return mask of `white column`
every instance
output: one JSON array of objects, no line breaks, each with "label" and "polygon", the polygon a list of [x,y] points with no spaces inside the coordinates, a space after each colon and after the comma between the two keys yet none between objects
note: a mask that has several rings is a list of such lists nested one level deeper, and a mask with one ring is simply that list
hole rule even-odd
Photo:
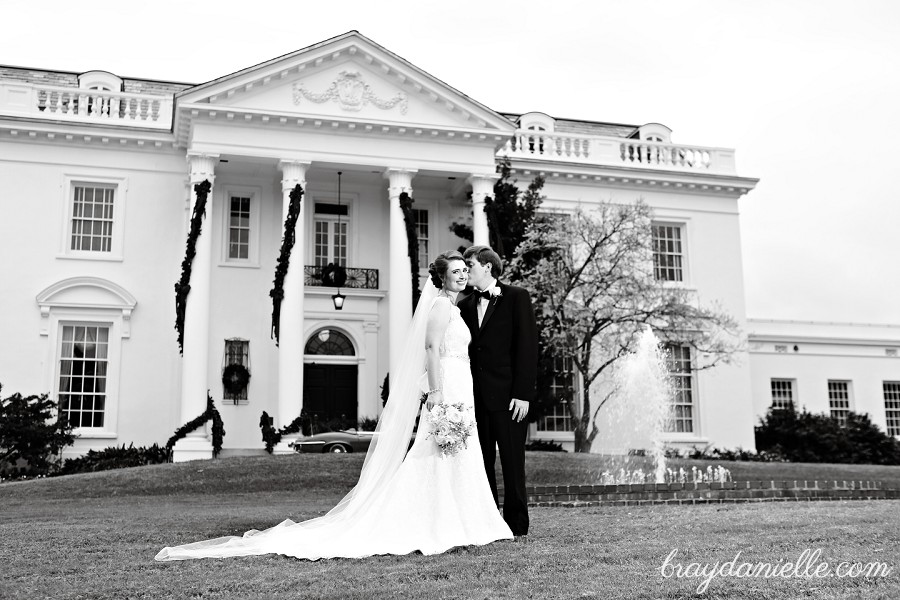
[{"label": "white column", "polygon": [[403,345],[412,316],[412,285],[405,223],[399,200],[400,195],[403,191],[412,196],[411,180],[417,171],[401,169],[386,169],[385,176],[389,181],[389,275],[388,279],[389,301],[389,373],[396,374]]},{"label": "white column", "polygon": [[[212,188],[208,194],[200,234],[197,239],[190,280],[190,290],[186,301],[183,344],[180,426],[205,412],[209,382],[209,325],[212,254],[212,226],[213,192]],[[173,462],[212,458],[212,443],[207,439],[206,427],[199,427],[175,444],[173,450]],[[198,200],[194,185],[207,180],[214,185],[214,170],[218,155],[197,154],[189,155],[191,188],[195,207]]]},{"label": "white column", "polygon": [[489,233],[487,216],[484,211],[485,203],[485,198],[492,195],[494,182],[499,178],[494,174],[488,175],[471,175],[467,180],[472,186],[473,192],[472,196],[473,208],[473,238],[474,245],[489,245]]},{"label": "white column", "polygon": [[[280,161],[279,165],[282,171],[283,208],[281,226],[283,236],[283,225],[289,211],[291,191],[299,184],[304,191],[295,231],[295,240],[283,286],[284,296],[281,302],[278,355],[278,402],[275,426],[280,429],[298,417],[302,408],[303,392],[304,312],[304,266],[305,258],[304,221],[305,207],[310,198],[306,194],[306,172],[310,163],[294,161]],[[295,452],[288,444],[299,438],[299,433],[283,437],[273,450],[274,454],[285,454]]]}]

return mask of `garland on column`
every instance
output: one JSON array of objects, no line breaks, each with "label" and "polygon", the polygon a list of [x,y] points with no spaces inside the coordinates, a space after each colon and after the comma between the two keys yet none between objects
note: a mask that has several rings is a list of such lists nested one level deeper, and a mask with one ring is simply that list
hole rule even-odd
[{"label": "garland on column", "polygon": [[400,206],[402,210],[405,222],[408,245],[408,254],[410,262],[412,289],[412,296],[413,312],[417,306],[420,297],[419,282],[419,278],[418,237],[416,231],[416,227],[412,205],[414,201],[406,192],[402,192],[399,197]]},{"label": "garland on column", "polygon": [[297,184],[290,193],[290,200],[288,212],[284,225],[284,234],[275,272],[274,286],[269,294],[273,301],[272,326],[271,337],[275,339],[277,346],[279,342],[280,324],[280,311],[281,303],[284,297],[284,280],[289,269],[290,255],[296,239],[296,224],[300,213],[303,190],[301,185]]},{"label": "garland on column", "polygon": [[262,438],[265,445],[265,449],[267,453],[272,454],[274,446],[280,442],[283,436],[301,432],[305,435],[310,435],[310,421],[309,416],[303,408],[300,415],[289,424],[276,431],[271,424],[271,418],[266,411],[263,411],[260,420],[260,427],[262,431]]},{"label": "garland on column", "polygon": [[175,283],[176,301],[176,322],[175,327],[178,333],[179,352],[183,354],[184,323],[185,319],[187,298],[191,288],[190,283],[192,263],[196,253],[196,243],[201,233],[203,218],[208,195],[212,186],[208,179],[193,186],[197,197],[190,224],[190,228],[187,240],[185,257],[182,263],[182,273],[179,281]]},{"label": "garland on column", "polygon": [[506,252],[500,232],[500,227],[499,223],[497,206],[492,197],[486,195],[484,210],[486,214],[489,228],[489,245],[502,257],[506,257]]},{"label": "garland on column", "polygon": [[172,449],[176,442],[183,438],[189,433],[204,425],[207,421],[212,420],[212,434],[213,456],[215,459],[222,450],[223,440],[225,434],[224,425],[218,410],[215,408],[213,400],[208,393],[206,410],[200,415],[177,429],[169,439],[166,444],[167,451],[171,454]]}]

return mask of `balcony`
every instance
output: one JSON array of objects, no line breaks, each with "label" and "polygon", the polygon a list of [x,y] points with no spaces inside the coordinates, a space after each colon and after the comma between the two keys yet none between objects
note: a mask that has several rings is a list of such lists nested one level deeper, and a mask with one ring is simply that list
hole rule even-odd
[{"label": "balcony", "polygon": [[497,154],[499,158],[507,155],[511,159],[526,159],[593,166],[604,166],[727,175],[736,175],[734,149],[694,146],[623,138],[528,130],[519,129]]},{"label": "balcony", "polygon": [[338,286],[333,281],[326,281],[323,275],[324,266],[304,265],[304,272],[305,285],[310,286],[339,287],[361,289],[368,289],[375,290],[379,289],[379,273],[378,269],[372,269],[352,267],[344,267],[343,270],[346,275],[345,280]]},{"label": "balcony", "polygon": [[165,96],[86,89],[22,83],[0,83],[0,116],[6,116],[90,124],[114,125],[168,130],[172,127],[173,98]]}]

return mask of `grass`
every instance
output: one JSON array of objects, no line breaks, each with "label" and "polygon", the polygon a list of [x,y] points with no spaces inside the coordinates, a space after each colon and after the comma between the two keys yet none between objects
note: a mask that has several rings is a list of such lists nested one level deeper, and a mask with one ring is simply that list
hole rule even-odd
[{"label": "grass", "polygon": [[[285,518],[304,519],[323,514],[352,486],[361,465],[362,456],[300,455],[280,457],[249,457],[155,466],[0,485],[0,598],[160,599],[165,598],[228,599],[366,598],[575,598],[630,599],[733,598],[757,600],[806,598],[839,599],[897,599],[900,595],[900,524],[897,501],[785,503],[694,506],[605,507],[585,509],[532,509],[532,531],[527,542],[503,542],[432,556],[376,557],[360,560],[299,561],[275,555],[232,559],[157,563],[152,558],[162,546],[220,536],[273,525]],[[741,551],[741,561],[793,562],[803,550],[822,550],[821,560],[835,566],[839,561],[888,563],[896,571],[883,578],[715,578],[704,596],[697,595],[698,578],[664,578],[659,571],[667,555],[677,547],[679,563],[728,561]],[[900,467],[727,463],[733,474],[746,474],[749,479],[881,479],[900,483]],[[602,457],[551,453],[530,453],[527,460],[531,484],[591,483],[606,466]],[[689,469],[697,461],[676,461]]]}]

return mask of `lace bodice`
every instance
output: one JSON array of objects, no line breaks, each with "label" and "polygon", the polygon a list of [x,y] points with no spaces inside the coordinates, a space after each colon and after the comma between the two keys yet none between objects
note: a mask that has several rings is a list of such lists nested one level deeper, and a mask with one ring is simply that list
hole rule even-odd
[{"label": "lace bodice", "polygon": [[469,330],[462,318],[459,309],[455,306],[451,306],[450,316],[450,320],[439,350],[441,357],[462,358],[468,360],[468,348],[471,338]]}]

